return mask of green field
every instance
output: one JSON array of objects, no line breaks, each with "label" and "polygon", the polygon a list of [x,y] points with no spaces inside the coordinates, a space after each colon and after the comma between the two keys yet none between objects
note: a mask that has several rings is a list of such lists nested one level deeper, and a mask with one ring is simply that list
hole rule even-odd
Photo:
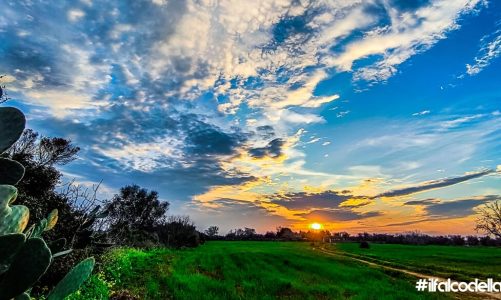
[{"label": "green field", "polygon": [[382,264],[402,268],[427,274],[431,274],[447,278],[452,278],[458,280],[470,280],[476,278],[483,279],[488,278],[501,279],[501,248],[491,247],[478,247],[444,246],[427,245],[425,246],[403,245],[387,244],[371,244],[370,249],[360,249],[359,243],[339,243],[331,247],[336,250],[360,257],[368,258],[372,261]]},{"label": "green field", "polygon": [[378,299],[445,299],[447,295],[420,293],[415,290],[415,278],[408,277],[399,272],[389,271],[371,267],[351,259],[326,255],[312,248],[309,243],[287,242],[209,242],[197,248],[181,250],[157,249],[151,250],[117,249],[107,254],[100,272],[94,275],[84,288],[71,299],[107,299],[109,294],[126,292],[141,299]]}]

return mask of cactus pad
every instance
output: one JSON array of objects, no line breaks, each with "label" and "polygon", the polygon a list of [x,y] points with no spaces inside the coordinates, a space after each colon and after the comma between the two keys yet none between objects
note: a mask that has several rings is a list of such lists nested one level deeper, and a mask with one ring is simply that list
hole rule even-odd
[{"label": "cactus pad", "polygon": [[27,207],[20,205],[15,205],[17,206],[8,207],[9,213],[4,215],[4,214],[1,215],[0,224],[0,235],[12,233],[19,233],[23,232],[27,225],[29,220],[29,210]]},{"label": "cactus pad", "polygon": [[38,238],[33,238],[26,241],[22,248],[17,253],[14,257],[9,269],[4,273],[0,282],[0,300],[8,300],[23,293],[31,287],[46,271],[51,261],[51,252],[43,240]]},{"label": "cactus pad", "polygon": [[47,219],[43,219],[37,223],[34,229],[31,233],[31,237],[40,237],[45,230],[47,226]]},{"label": "cactus pad", "polygon": [[47,225],[45,229],[45,231],[47,231],[53,229],[56,224],[58,220],[58,211],[59,210],[55,209],[51,211],[47,218]]},{"label": "cactus pad", "polygon": [[16,108],[10,107],[0,107],[0,154],[6,150],[11,147],[11,145],[15,143],[21,135],[25,127],[26,120],[24,115],[21,111]]},{"label": "cactus pad", "polygon": [[19,205],[20,206],[8,206],[17,198],[17,190],[15,187],[8,185],[0,185],[0,235],[11,233],[21,233],[25,229],[29,219],[29,211],[27,207]]},{"label": "cactus pad", "polygon": [[7,210],[9,204],[13,203],[17,197],[17,190],[14,186],[8,185],[0,185],[0,217],[4,211],[5,210]]},{"label": "cactus pad", "polygon": [[20,234],[9,234],[0,236],[0,275],[7,270],[12,258],[21,248],[25,242],[25,235],[18,233]]},{"label": "cactus pad", "polygon": [[48,296],[47,300],[61,300],[69,295],[79,289],[79,288],[91,274],[94,267],[95,262],[94,258],[91,257],[84,260],[74,267],[56,286],[51,292]]},{"label": "cactus pad", "polygon": [[19,295],[14,298],[14,300],[31,300],[31,297],[26,293],[22,293],[24,294]]}]

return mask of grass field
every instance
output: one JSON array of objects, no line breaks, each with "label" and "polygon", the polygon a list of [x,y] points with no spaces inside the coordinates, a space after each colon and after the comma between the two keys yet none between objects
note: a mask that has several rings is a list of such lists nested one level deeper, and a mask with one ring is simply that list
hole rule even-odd
[{"label": "grass field", "polygon": [[348,258],[327,256],[315,250],[307,243],[267,242],[209,242],[195,249],[178,250],[158,249],[151,250],[117,249],[108,254],[101,269],[73,299],[107,299],[109,294],[125,291],[142,299],[376,299],[445,299],[447,295],[419,293],[415,290],[415,278],[403,276],[400,272],[393,272],[372,268]]},{"label": "grass field", "polygon": [[488,278],[501,279],[501,249],[494,247],[470,247],[438,246],[432,245],[422,246],[406,245],[384,244],[371,244],[369,249],[360,249],[359,243],[338,243],[332,247],[336,250],[371,259],[376,262],[419,272],[426,274],[432,274],[446,278],[452,278],[458,280],[470,280],[476,278],[483,279]]}]

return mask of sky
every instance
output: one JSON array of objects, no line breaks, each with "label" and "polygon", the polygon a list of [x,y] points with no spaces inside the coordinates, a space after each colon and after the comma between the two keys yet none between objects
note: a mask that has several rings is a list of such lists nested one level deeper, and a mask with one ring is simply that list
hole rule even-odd
[{"label": "sky", "polygon": [[171,203],[169,214],[189,215],[200,229],[217,224],[222,234],[233,228],[251,227],[262,233],[284,225],[302,231],[315,221],[332,231],[397,233],[417,230],[429,234],[473,234],[477,209],[486,203],[501,200],[501,2],[492,0],[365,0],[309,1],[263,0],[249,1],[209,0],[39,1],[5,0],[0,17],[0,74],[11,99],[7,105],[19,107],[27,114],[28,126],[43,135],[69,138],[82,149],[77,160],[63,167],[64,179],[88,185],[102,181],[101,197],[111,197],[122,186],[133,183],[159,192],[160,198]]}]

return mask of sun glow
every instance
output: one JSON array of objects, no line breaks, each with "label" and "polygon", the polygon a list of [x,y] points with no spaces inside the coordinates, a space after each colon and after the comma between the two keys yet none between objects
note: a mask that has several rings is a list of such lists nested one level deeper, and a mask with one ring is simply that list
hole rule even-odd
[{"label": "sun glow", "polygon": [[311,225],[310,223],[310,228],[312,228],[314,230],[319,230],[323,228],[323,225],[319,223],[312,223]]}]

